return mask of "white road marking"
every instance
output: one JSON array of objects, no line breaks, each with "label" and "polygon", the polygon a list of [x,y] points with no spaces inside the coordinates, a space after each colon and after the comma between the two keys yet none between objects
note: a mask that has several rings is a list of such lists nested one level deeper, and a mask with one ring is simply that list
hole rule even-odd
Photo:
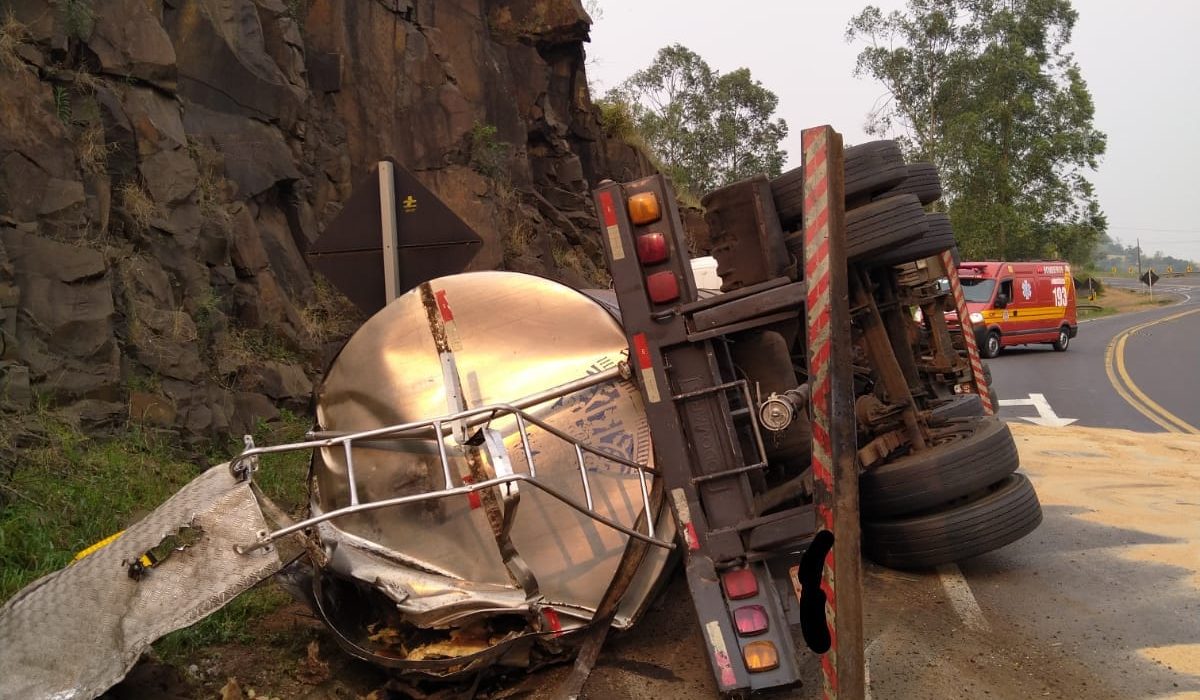
[{"label": "white road marking", "polygon": [[1030,393],[1028,399],[1003,399],[999,401],[1000,406],[1033,406],[1040,416],[1036,417],[1019,416],[1021,418],[1034,424],[1049,427],[1063,427],[1079,420],[1071,418],[1060,418],[1051,407],[1043,393]]},{"label": "white road marking", "polygon": [[871,658],[872,652],[878,643],[881,637],[878,636],[865,647],[863,656],[864,660],[864,700],[871,700],[870,675]]},{"label": "white road marking", "polygon": [[968,584],[957,565],[951,564],[937,567],[939,578],[946,592],[951,605],[967,627],[975,631],[982,632],[988,631],[989,627],[981,609]]}]

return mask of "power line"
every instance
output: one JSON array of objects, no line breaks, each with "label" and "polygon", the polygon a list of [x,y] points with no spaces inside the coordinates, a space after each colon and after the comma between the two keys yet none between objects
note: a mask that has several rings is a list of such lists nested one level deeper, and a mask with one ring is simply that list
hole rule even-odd
[{"label": "power line", "polygon": [[1152,228],[1109,225],[1107,228],[1112,229],[1132,231],[1158,232],[1163,233],[1179,233],[1196,234],[1200,233],[1200,229],[1174,229]]}]

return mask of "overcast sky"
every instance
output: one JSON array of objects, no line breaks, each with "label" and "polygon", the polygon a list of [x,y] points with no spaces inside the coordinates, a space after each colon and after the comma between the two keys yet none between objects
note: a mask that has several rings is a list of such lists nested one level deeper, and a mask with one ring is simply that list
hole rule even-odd
[{"label": "overcast sky", "polygon": [[[1200,198],[1200,3],[1182,0],[1142,0],[1134,4],[1109,0],[1074,0],[1079,16],[1071,46],[1096,102],[1095,125],[1108,135],[1108,150],[1093,178],[1112,236],[1130,245],[1139,237],[1144,250],[1200,260],[1200,218],[1192,208]],[[784,144],[791,168],[799,164],[801,128],[828,123],[843,133],[848,144],[869,140],[862,129],[866,114],[883,92],[878,82],[852,77],[858,46],[845,43],[845,25],[867,2],[815,2],[811,0],[743,0],[739,2],[704,0],[598,0],[603,14],[592,28],[588,74],[600,93],[649,63],[659,47],[678,42],[698,53],[713,67],[723,73],[743,66],[780,98],[778,114],[789,122],[790,134]],[[903,1],[886,0],[873,3],[886,10],[902,8]]]}]

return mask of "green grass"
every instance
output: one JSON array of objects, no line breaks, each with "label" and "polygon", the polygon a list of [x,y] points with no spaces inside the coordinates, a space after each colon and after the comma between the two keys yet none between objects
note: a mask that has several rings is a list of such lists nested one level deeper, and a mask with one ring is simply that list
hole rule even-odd
[{"label": "green grass", "polygon": [[467,137],[467,148],[469,164],[474,170],[489,178],[507,180],[507,171],[508,163],[511,153],[511,145],[499,139],[497,126],[475,122]]},{"label": "green grass", "polygon": [[1082,320],[1085,319],[1094,319],[1112,315],[1117,313],[1117,309],[1110,307],[1105,307],[1101,306],[1098,310],[1080,309],[1077,312],[1077,317]]},{"label": "green grass", "polygon": [[[18,433],[18,416],[0,416],[0,451],[11,466],[0,471],[0,601],[6,600],[32,580],[67,565],[77,552],[137,521],[202,472],[205,464],[214,465],[230,458],[240,447],[217,448],[205,455],[181,452],[176,446],[177,440],[135,425],[112,438],[89,438],[44,408],[24,419],[36,423],[45,440],[33,447],[15,447],[9,436]],[[177,661],[207,645],[260,639],[254,621],[284,604],[289,599],[275,584],[266,582],[243,594],[217,613],[191,627],[163,638],[158,647],[163,656]],[[264,491],[284,509],[298,516],[304,509],[309,452],[298,452],[264,458],[256,476]],[[256,444],[265,445],[299,440],[312,423],[309,418],[285,412],[280,421],[260,424],[255,432]]]},{"label": "green grass", "polygon": [[[293,516],[302,515],[308,498],[306,478],[311,455],[311,451],[303,450],[260,457],[260,466],[254,477],[268,497]],[[306,432],[312,427],[312,419],[283,409],[280,421],[270,423],[260,422],[254,433],[255,445],[264,446],[302,441]]]},{"label": "green grass", "polygon": [[291,601],[291,597],[272,581],[266,580],[230,601],[226,606],[192,626],[169,634],[154,644],[155,651],[161,660],[171,665],[184,666],[207,647],[223,644],[236,643],[246,644],[264,641],[264,635],[256,625],[256,621],[282,607]]},{"label": "green grass", "polygon": [[124,528],[156,506],[199,473],[199,469],[181,455],[172,452],[166,440],[153,433],[134,427],[118,439],[90,440],[63,421],[43,412],[37,418],[47,437],[42,445],[8,452],[16,457],[10,473],[0,474],[0,584],[0,599],[5,600],[33,579],[69,564],[76,552]]}]

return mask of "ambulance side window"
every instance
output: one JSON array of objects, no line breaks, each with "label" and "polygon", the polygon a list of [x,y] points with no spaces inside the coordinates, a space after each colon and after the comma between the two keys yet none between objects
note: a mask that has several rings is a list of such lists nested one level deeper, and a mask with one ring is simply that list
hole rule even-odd
[{"label": "ambulance side window", "polygon": [[1013,288],[1013,284],[1011,279],[1001,281],[999,290],[996,296],[995,308],[1004,308],[1011,303],[1013,298],[1012,294]]}]

